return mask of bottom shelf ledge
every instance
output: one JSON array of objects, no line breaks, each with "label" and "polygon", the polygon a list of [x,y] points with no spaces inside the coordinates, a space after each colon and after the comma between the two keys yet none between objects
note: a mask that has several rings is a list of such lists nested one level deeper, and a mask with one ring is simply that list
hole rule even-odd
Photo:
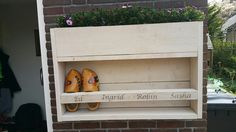
[{"label": "bottom shelf ledge", "polygon": [[62,121],[79,121],[98,120],[129,120],[156,119],[196,119],[198,118],[197,113],[190,108],[188,107],[182,107],[180,108],[107,108],[103,109],[101,108],[95,111],[90,111],[86,109],[82,109],[76,112],[66,112],[57,120]]}]

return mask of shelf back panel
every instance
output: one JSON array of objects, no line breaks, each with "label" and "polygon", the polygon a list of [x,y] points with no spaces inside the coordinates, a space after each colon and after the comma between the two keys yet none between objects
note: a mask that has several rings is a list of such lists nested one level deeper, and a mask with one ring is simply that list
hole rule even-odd
[{"label": "shelf back panel", "polygon": [[173,58],[175,59],[155,59],[145,60],[113,61],[103,61],[81,62],[76,62],[66,63],[66,72],[73,68],[78,70],[82,73],[83,68],[89,68],[95,71],[98,75],[101,84],[118,84],[123,83],[121,84],[130,83],[144,83],[167,82],[189,82],[190,80],[190,59],[188,58],[177,58],[179,59]]}]

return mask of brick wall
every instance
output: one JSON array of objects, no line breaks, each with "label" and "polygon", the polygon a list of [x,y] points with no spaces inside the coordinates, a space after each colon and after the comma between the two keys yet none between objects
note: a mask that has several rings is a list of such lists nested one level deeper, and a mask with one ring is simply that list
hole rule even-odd
[{"label": "brick wall", "polygon": [[207,70],[207,51],[206,38],[207,26],[205,22],[204,27],[204,63],[204,67],[203,71],[204,75],[203,105],[203,119],[197,120],[151,120],[129,121],[104,121],[70,122],[65,122],[61,123],[57,122],[56,104],[55,97],[55,89],[53,71],[53,67],[50,37],[49,29],[56,26],[56,22],[55,18],[58,16],[67,14],[79,11],[91,10],[97,8],[116,8],[128,3],[132,5],[136,5],[148,7],[153,8],[179,8],[187,6],[195,6],[204,11],[205,13],[207,10],[207,0],[43,0],[44,10],[44,14],[46,34],[46,42],[49,71],[50,90],[52,111],[53,129],[55,132],[59,131],[68,132],[127,132],[207,132],[207,106],[206,102],[207,98],[206,96]]}]

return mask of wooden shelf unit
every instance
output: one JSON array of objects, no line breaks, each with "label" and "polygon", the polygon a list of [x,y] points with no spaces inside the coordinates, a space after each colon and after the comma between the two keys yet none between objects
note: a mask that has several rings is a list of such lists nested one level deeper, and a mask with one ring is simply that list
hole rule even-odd
[{"label": "wooden shelf unit", "polygon": [[[51,34],[53,57],[54,71],[56,92],[57,110],[58,121],[103,120],[124,120],[147,119],[193,119],[202,118],[202,74],[203,22],[182,22],[180,23],[150,24],[138,25],[115,26],[93,27],[63,28],[57,28],[51,29]],[[87,93],[82,91],[77,93],[64,93],[64,83],[65,77],[68,71],[73,68],[81,72],[83,68],[89,68],[95,71],[98,75],[100,82],[100,91]],[[80,103],[80,109],[76,112],[65,112],[64,104],[68,103]],[[96,111],[90,111],[86,109],[86,102],[101,102],[100,108]]]}]

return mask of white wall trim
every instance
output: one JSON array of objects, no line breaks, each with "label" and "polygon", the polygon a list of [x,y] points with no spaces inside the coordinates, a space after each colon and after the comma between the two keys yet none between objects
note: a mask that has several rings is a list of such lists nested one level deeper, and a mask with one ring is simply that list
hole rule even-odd
[{"label": "white wall trim", "polygon": [[45,31],[44,15],[43,12],[43,1],[41,0],[35,0],[37,1],[37,5],[38,21],[39,30],[40,38],[41,56],[42,65],[43,73],[44,79],[43,77],[44,85],[44,94],[45,102],[46,114],[47,126],[48,132],[52,132],[53,131],[52,124],[52,117],[51,110],[50,97],[49,82],[48,77],[49,73],[48,73],[47,56],[46,42]]}]

